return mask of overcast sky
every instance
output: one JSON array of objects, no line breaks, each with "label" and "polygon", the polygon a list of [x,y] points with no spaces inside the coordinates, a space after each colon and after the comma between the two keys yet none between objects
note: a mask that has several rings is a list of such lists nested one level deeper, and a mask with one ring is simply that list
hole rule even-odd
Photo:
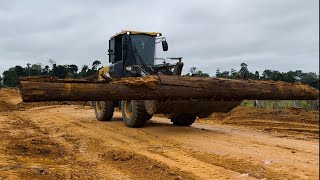
[{"label": "overcast sky", "polygon": [[54,59],[58,64],[76,64],[80,69],[83,64],[91,65],[94,60],[99,59],[103,65],[108,65],[107,49],[109,37],[124,29],[128,29],[144,31],[160,31],[167,39],[169,46],[169,51],[165,53],[158,53],[159,56],[168,57],[177,57],[182,56],[185,63],[185,73],[192,65],[214,76],[217,68],[222,70],[239,69],[240,63],[247,62],[250,71],[269,69],[284,71],[300,69],[304,71],[319,72],[319,0],[191,0],[132,1],[82,0],[30,0],[26,1],[20,0],[0,0],[0,74],[10,67],[17,65],[26,66],[27,63],[37,63],[48,64],[48,58]]}]

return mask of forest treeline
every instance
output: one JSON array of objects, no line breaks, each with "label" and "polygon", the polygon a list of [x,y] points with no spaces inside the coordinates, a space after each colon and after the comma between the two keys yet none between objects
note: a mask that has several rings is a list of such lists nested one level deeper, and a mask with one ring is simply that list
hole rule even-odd
[{"label": "forest treeline", "polygon": [[93,61],[93,62],[90,68],[88,65],[83,65],[80,70],[78,66],[73,64],[69,65],[59,65],[55,63],[56,62],[50,59],[49,61],[50,65],[43,65],[40,63],[34,64],[30,64],[28,63],[26,67],[23,67],[19,65],[12,67],[7,70],[3,72],[2,76],[0,76],[0,86],[13,87],[19,86],[18,85],[19,81],[19,77],[34,76],[52,76],[64,79],[65,78],[83,78],[88,77],[94,74],[99,70],[98,66],[101,65],[101,62],[97,60]]},{"label": "forest treeline", "polygon": [[[287,72],[280,72],[276,70],[272,70],[268,69],[264,70],[261,75],[258,71],[253,72],[255,73],[249,71],[248,66],[246,63],[241,63],[240,68],[239,70],[232,69],[229,71],[222,71],[218,68],[214,77],[220,78],[237,79],[245,79],[260,80],[264,80],[283,81],[293,83],[298,82],[309,85],[318,89],[319,89],[319,75],[313,72],[302,72],[301,70],[297,70],[293,71],[291,70]],[[199,70],[198,71],[196,67],[190,67],[190,72],[185,75],[190,76],[210,77],[210,75]]]},{"label": "forest treeline", "polygon": [[[90,67],[87,65],[83,65],[79,70],[78,66],[73,64],[69,65],[59,65],[50,59],[49,61],[50,67],[49,65],[35,64],[27,64],[27,66],[23,67],[21,65],[17,65],[3,72],[2,76],[0,76],[0,86],[12,87],[16,87],[19,82],[19,77],[32,76],[40,76],[44,75],[49,76],[54,76],[60,78],[84,78],[92,75],[96,73],[101,67],[101,62],[97,60],[93,61],[92,65]],[[268,69],[264,70],[260,75],[258,71],[250,72],[246,63],[241,63],[239,69],[240,70],[232,69],[229,71],[221,71],[218,68],[214,77],[220,78],[239,79],[267,80],[280,81],[284,81],[292,83],[296,82],[300,82],[311,86],[319,89],[319,77],[316,73],[310,72],[303,72],[299,70],[284,72],[280,72],[276,70],[272,70]],[[189,73],[185,74],[187,76],[210,77],[209,73],[206,73],[202,71],[197,69],[196,67],[191,67]]]}]

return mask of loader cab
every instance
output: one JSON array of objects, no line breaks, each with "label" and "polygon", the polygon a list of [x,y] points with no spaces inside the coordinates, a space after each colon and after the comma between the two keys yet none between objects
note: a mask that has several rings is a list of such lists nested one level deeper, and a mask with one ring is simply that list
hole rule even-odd
[{"label": "loader cab", "polygon": [[[111,37],[109,41],[109,50],[108,48],[109,62],[111,63],[109,73],[111,77],[127,77],[138,76],[139,73],[135,73],[132,68],[140,67],[144,68],[149,67],[154,67],[155,63],[156,40],[161,37],[161,33],[155,32],[147,32],[127,31],[123,31]],[[164,50],[168,50],[168,46],[166,42],[162,43]]]}]

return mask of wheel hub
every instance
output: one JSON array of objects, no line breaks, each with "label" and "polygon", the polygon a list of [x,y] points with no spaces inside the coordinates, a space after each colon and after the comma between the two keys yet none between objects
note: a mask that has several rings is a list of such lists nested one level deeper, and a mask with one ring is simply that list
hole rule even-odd
[{"label": "wheel hub", "polygon": [[133,107],[132,101],[127,100],[126,102],[125,100],[124,107],[124,112],[127,118],[130,118],[132,115],[132,105]]},{"label": "wheel hub", "polygon": [[95,105],[96,111],[100,114],[101,114],[103,105],[102,103],[105,103],[102,101],[96,101],[95,104],[96,102],[96,107]]}]

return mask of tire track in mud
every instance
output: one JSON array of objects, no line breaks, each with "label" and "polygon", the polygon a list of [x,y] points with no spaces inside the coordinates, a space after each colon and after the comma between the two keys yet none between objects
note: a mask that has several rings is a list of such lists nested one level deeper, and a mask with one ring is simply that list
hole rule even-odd
[{"label": "tire track in mud", "polygon": [[[183,170],[188,171],[201,178],[208,178],[208,174],[212,173],[209,177],[215,177],[214,171],[219,171],[216,169],[224,169],[215,175],[219,176],[224,173],[224,177],[238,177],[241,173],[250,176],[258,178],[271,177],[284,177],[291,178],[296,176],[286,173],[278,172],[274,169],[279,166],[274,165],[270,167],[263,162],[250,159],[249,161],[247,157],[240,158],[236,156],[218,156],[218,154],[201,152],[200,155],[189,148],[181,147],[186,145],[184,143],[174,141],[168,137],[171,134],[161,137],[156,134],[150,132],[148,128],[142,129],[130,129],[120,125],[119,119],[115,118],[117,122],[96,122],[92,114],[78,116],[66,111],[66,114],[55,114],[55,111],[48,110],[49,112],[58,116],[64,124],[68,121],[68,127],[62,127],[66,131],[68,128],[77,130],[80,126],[90,136],[104,141],[108,140],[111,146],[119,147],[126,146],[137,154],[140,154],[159,161],[174,167],[177,167]],[[202,130],[191,128],[188,131],[204,134]],[[236,143],[227,139],[220,141],[226,144]],[[265,169],[256,172],[257,167],[264,167]],[[291,171],[290,166],[285,166],[281,168],[289,168],[285,171]],[[265,147],[263,144],[257,146],[258,149]],[[160,125],[164,128],[167,126],[171,128],[169,125]],[[211,133],[210,131],[204,131],[207,135]],[[101,134],[89,133],[90,132],[98,132]],[[242,165],[242,168],[238,168],[237,165]],[[218,164],[214,161],[219,159]],[[242,144],[250,146],[250,142],[247,144]],[[213,167],[208,169],[203,167]],[[90,110],[86,113],[92,113]],[[235,165],[232,167],[232,161]],[[153,127],[158,125],[152,124]],[[74,125],[78,127],[71,127]],[[199,137],[195,137],[196,140]],[[194,164],[198,164],[195,167]],[[308,177],[310,174],[306,174]]]},{"label": "tire track in mud", "polygon": [[[228,136],[235,136],[236,130],[221,128],[221,130],[214,131],[205,129],[203,130],[191,127],[178,129],[170,125],[157,122],[148,123],[146,128],[138,129],[131,129],[124,126],[119,118],[114,118],[114,122],[99,122],[95,121],[93,111],[76,106],[53,106],[30,109],[25,111],[17,112],[16,115],[22,119],[31,121],[39,127],[40,131],[66,149],[69,154],[70,158],[77,166],[72,167],[85,167],[98,177],[102,174],[114,174],[111,177],[124,179],[153,177],[153,179],[159,179],[163,177],[188,179],[197,178],[204,179],[217,178],[221,179],[240,178],[266,178],[277,179],[279,178],[314,177],[310,174],[318,172],[313,170],[299,176],[295,176],[299,170],[292,175],[287,172],[294,171],[295,165],[286,164],[282,166],[271,161],[266,163],[257,157],[250,158],[236,151],[237,147],[246,146],[253,148],[252,152],[267,147],[271,151],[280,151],[273,154],[285,154],[291,150],[282,147],[278,147],[274,144],[263,143],[259,143],[254,139],[238,141],[241,145],[236,145],[239,138],[225,138]],[[196,142],[198,140],[202,141],[208,139],[217,139],[214,141],[208,141],[208,143],[212,142],[217,143],[212,152]],[[216,150],[220,148],[225,148],[227,155],[222,155]],[[174,132],[177,130],[184,133],[183,138],[178,137],[182,135]],[[297,153],[305,154],[304,148]],[[80,173],[74,173],[76,176]],[[277,171],[277,168],[282,170]]]},{"label": "tire track in mud", "polygon": [[1,137],[7,140],[1,144],[3,148],[0,154],[4,155],[7,159],[13,159],[10,162],[3,164],[0,169],[1,173],[0,177],[12,179],[73,179],[79,176],[85,179],[90,179],[96,177],[100,177],[94,171],[75,160],[75,154],[70,153],[67,148],[60,144],[60,143],[49,137],[47,132],[43,132],[40,127],[35,124],[24,117],[17,116],[16,111],[7,114],[1,120],[4,125],[1,129],[5,128],[10,129],[10,132],[2,135]]},{"label": "tire track in mud", "polygon": [[[43,119],[40,112],[35,113],[41,116],[34,117],[30,117],[28,111],[24,112],[17,112],[16,118],[22,119],[24,121],[32,120],[36,124],[40,126],[40,129],[45,131],[48,136],[60,145],[64,147],[69,147],[67,151],[68,152],[73,155],[71,159],[79,166],[87,167],[91,173],[87,174],[95,174],[90,177],[102,177],[98,175],[105,173],[109,177],[124,179],[178,179],[194,179],[195,177],[191,174],[187,172],[184,172],[176,168],[172,168],[167,165],[143,155],[127,149],[124,149],[119,146],[114,147],[105,145],[100,139],[96,139],[87,134],[67,133],[64,130],[65,127],[54,126],[57,124],[50,122],[46,123],[45,120],[49,120],[50,118]],[[74,128],[73,123],[67,124],[67,129]],[[79,177],[86,177],[82,173]],[[30,154],[21,154],[25,156]],[[83,127],[86,128],[86,126],[79,125]],[[80,127],[76,127],[77,131]],[[61,118],[58,115],[57,118]]]},{"label": "tire track in mud", "polygon": [[[130,129],[126,127],[121,127],[122,131],[117,127],[113,125],[109,126],[97,126],[97,124],[92,124],[87,122],[83,123],[81,119],[78,119],[78,122],[71,119],[75,117],[71,117],[67,114],[61,115],[61,114],[56,116],[64,122],[68,122],[68,127],[63,128],[65,132],[67,130],[74,131],[73,128],[76,129],[86,127],[86,133],[91,135],[87,135],[94,139],[105,139],[104,141],[108,140],[108,144],[115,147],[119,147],[123,149],[123,145],[129,147],[129,148],[125,150],[131,149],[136,155],[141,156],[141,155],[147,157],[153,161],[162,162],[168,166],[180,169],[180,170],[189,172],[193,174],[197,177],[202,179],[205,178],[222,178],[227,179],[230,177],[236,177],[241,174],[236,172],[225,169],[220,167],[216,167],[207,163],[186,155],[187,154],[181,155],[182,151],[176,149],[177,143],[167,140],[163,141],[163,140],[150,134],[145,132],[141,129]],[[166,157],[161,154],[154,153],[148,149],[151,147],[158,147],[164,145],[171,146],[170,151],[171,152],[170,156]],[[71,124],[78,127],[72,128]],[[95,134],[92,132],[100,132],[99,134]],[[112,137],[108,137],[111,133]],[[130,132],[123,132],[128,131]]]}]

